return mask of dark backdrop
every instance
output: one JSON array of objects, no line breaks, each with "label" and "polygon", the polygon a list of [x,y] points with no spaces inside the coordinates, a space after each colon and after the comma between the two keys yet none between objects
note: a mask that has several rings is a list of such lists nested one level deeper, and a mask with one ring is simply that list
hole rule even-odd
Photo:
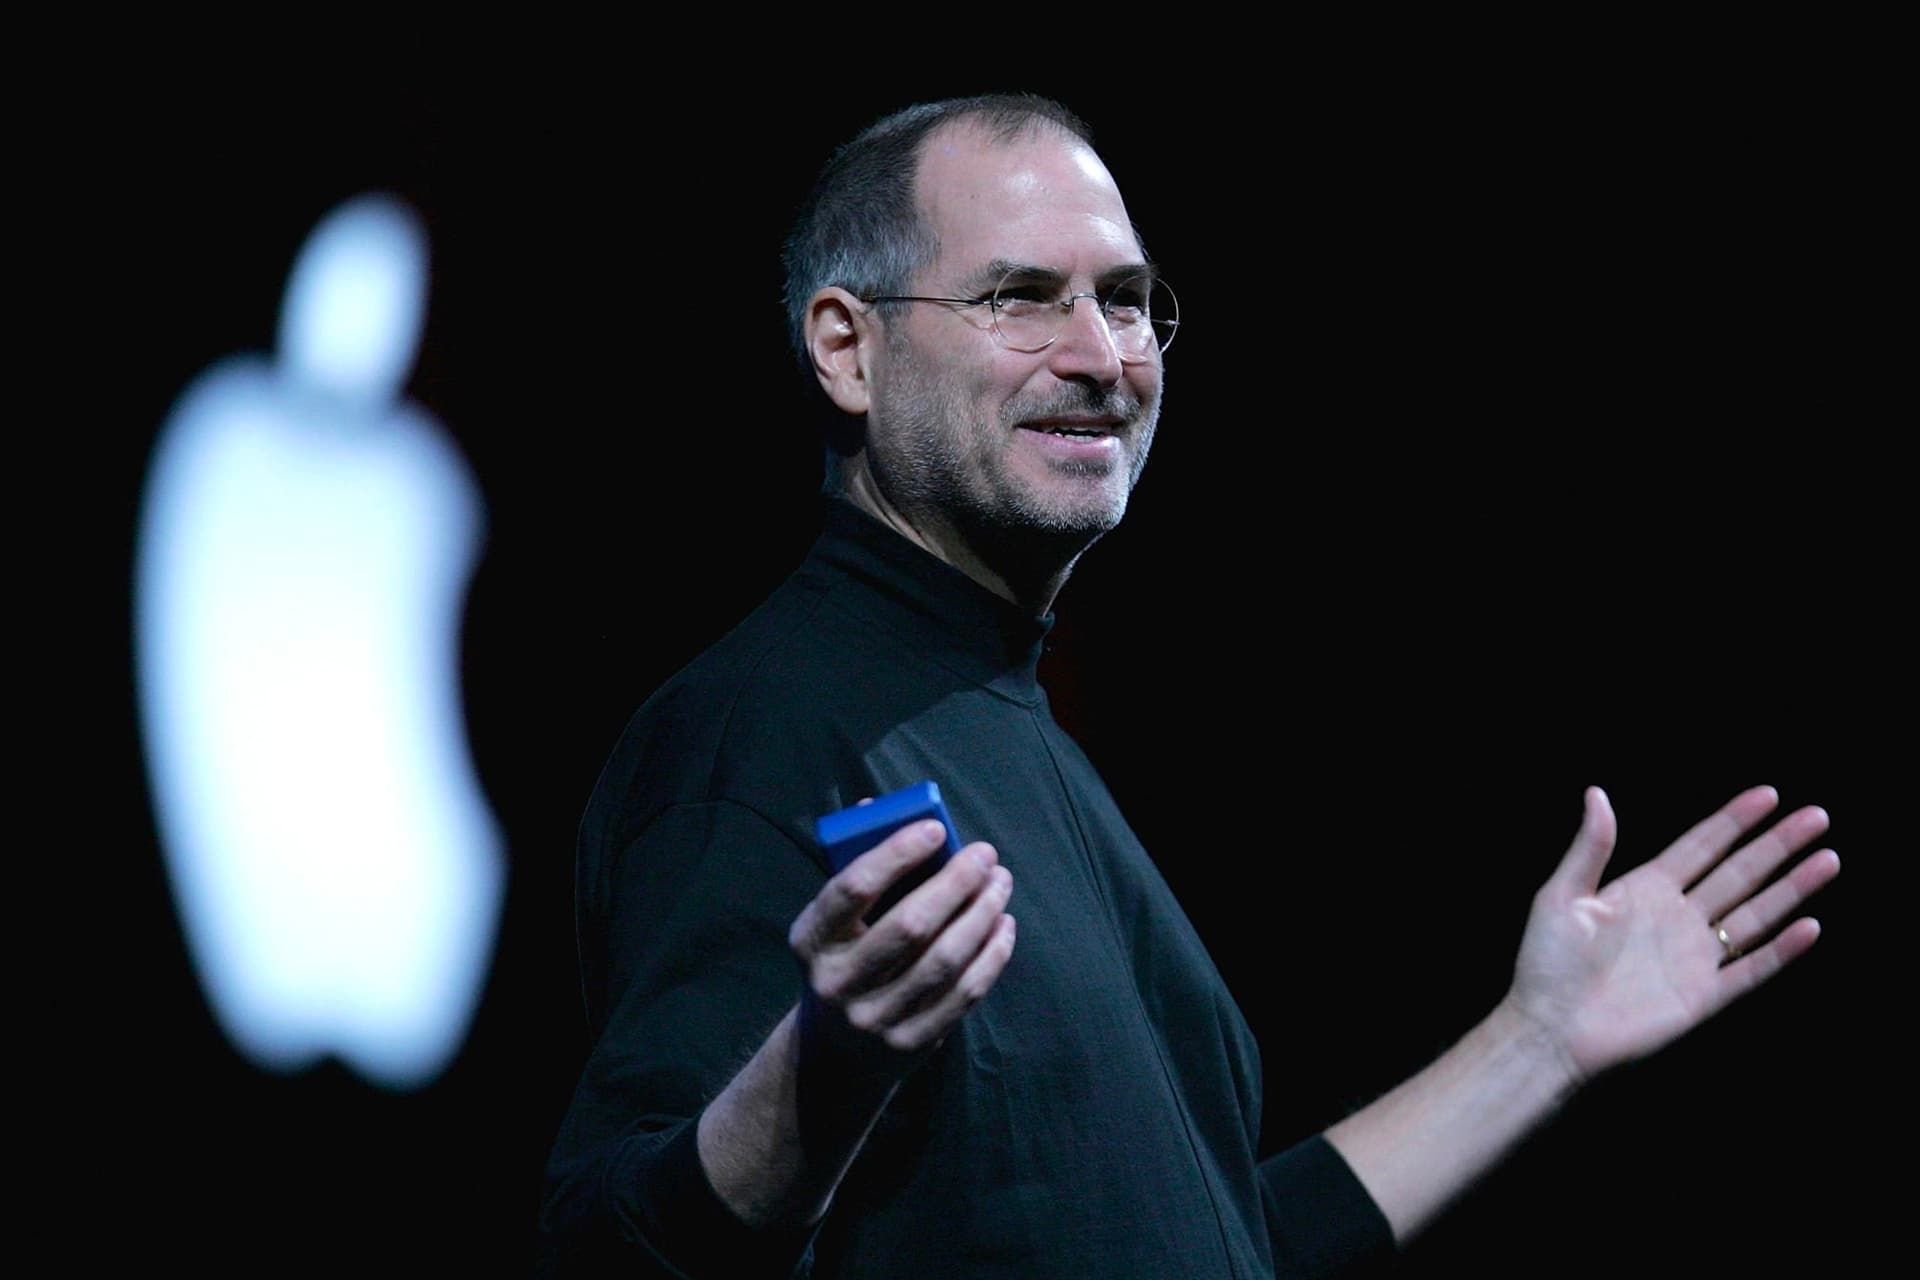
[{"label": "dark backdrop", "polygon": [[[1884,105],[1873,77],[1713,67],[1561,66],[1410,79],[1355,59],[1281,92],[1258,61],[1074,96],[1186,310],[1157,449],[1125,526],[1090,553],[1064,596],[1047,674],[1061,718],[1083,741],[1196,922],[1264,1044],[1270,1149],[1314,1131],[1421,1065],[1499,997],[1529,897],[1573,835],[1586,783],[1611,789],[1628,866],[1755,781],[1829,808],[1849,874],[1816,906],[1828,931],[1809,960],[1687,1043],[1596,1087],[1409,1255],[1409,1274],[1744,1274],[1845,1260],[1875,1212],[1850,1142],[1889,1133],[1868,1012],[1891,1005],[1857,905],[1884,892],[1910,687],[1898,621],[1912,573],[1881,430],[1891,425]],[[88,150],[99,216],[87,253],[113,306],[91,326],[114,418],[86,444],[91,544],[107,553],[89,663],[109,702],[98,724],[103,926],[87,925],[80,1008],[100,1045],[74,1073],[100,1134],[82,1144],[79,1202],[106,1212],[71,1247],[258,1275],[296,1261],[477,1275],[525,1268],[545,1152],[586,1048],[572,959],[572,828],[606,749],[644,695],[777,583],[811,540],[818,466],[807,390],[785,356],[776,250],[786,219],[830,146],[894,105],[1033,77],[789,89],[756,75],[739,101],[664,91],[660,70],[549,86],[362,91],[318,109],[270,86],[172,88],[119,111]],[[487,497],[490,535],[465,622],[465,688],[475,755],[509,842],[508,901],[486,1000],[453,1069],[423,1094],[385,1095],[331,1065],[289,1079],[254,1072],[221,1040],[185,962],[150,822],[132,715],[128,553],[146,453],[177,392],[219,356],[270,348],[284,274],[308,229],[339,200],[368,189],[397,191],[425,215],[434,247],[431,317],[410,392],[459,440]]]}]

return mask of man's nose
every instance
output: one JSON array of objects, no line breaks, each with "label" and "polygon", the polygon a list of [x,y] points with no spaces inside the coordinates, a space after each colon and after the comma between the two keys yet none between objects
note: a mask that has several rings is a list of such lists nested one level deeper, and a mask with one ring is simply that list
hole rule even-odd
[{"label": "man's nose", "polygon": [[1102,386],[1115,385],[1122,377],[1122,365],[1116,343],[1098,299],[1092,294],[1076,294],[1070,299],[1071,308],[1064,318],[1060,333],[1048,349],[1050,364],[1057,376],[1091,380]]}]

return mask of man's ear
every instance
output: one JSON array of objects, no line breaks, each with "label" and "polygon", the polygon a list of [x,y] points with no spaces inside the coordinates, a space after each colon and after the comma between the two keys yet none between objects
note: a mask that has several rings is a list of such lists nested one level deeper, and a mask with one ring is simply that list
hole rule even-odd
[{"label": "man's ear", "polygon": [[848,414],[864,415],[870,407],[870,359],[883,339],[874,312],[843,288],[829,287],[819,290],[809,301],[805,327],[807,352],[824,391],[837,407]]}]

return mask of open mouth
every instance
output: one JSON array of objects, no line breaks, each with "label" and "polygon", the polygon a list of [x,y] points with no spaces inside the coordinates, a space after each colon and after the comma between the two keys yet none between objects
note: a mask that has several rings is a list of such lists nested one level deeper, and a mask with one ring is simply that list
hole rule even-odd
[{"label": "open mouth", "polygon": [[1122,424],[1121,420],[1103,415],[1076,415],[1053,418],[1041,418],[1027,421],[1021,424],[1024,429],[1069,440],[1096,441],[1119,435]]}]

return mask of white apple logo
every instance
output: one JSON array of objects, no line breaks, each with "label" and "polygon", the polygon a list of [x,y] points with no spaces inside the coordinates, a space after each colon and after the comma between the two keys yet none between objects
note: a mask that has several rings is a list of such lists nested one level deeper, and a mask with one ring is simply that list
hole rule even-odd
[{"label": "white apple logo", "polygon": [[145,749],[162,845],[194,965],[223,1030],[256,1063],[288,1071],[334,1052],[369,1079],[392,1088],[419,1087],[441,1072],[464,1038],[489,964],[503,885],[503,841],[471,767],[459,694],[459,622],[481,535],[482,507],[467,468],[441,428],[418,408],[396,400],[415,355],[424,313],[426,239],[411,212],[391,198],[359,197],[329,214],[306,241],[287,284],[277,361],[236,357],[210,368],[182,395],[158,440],[144,500],[136,563],[136,650]]}]

